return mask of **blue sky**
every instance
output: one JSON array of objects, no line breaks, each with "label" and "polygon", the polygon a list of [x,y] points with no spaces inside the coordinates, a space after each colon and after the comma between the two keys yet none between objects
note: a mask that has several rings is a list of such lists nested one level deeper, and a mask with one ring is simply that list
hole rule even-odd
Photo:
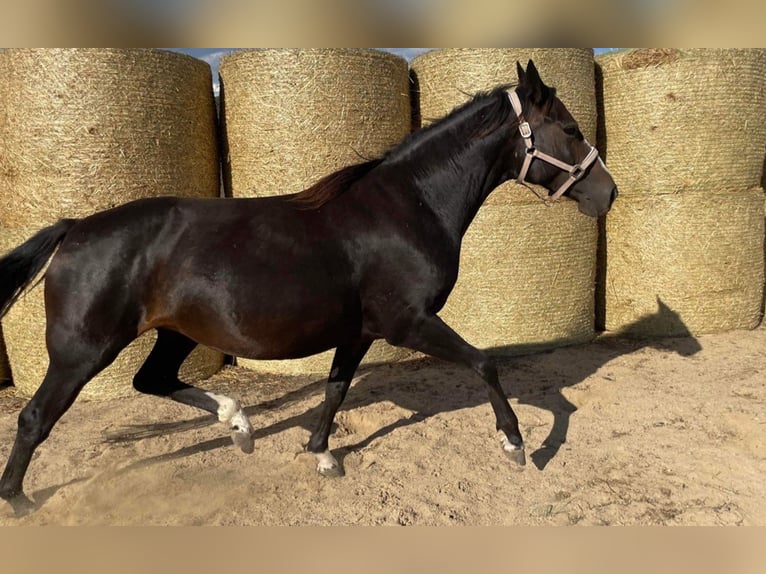
[{"label": "blue sky", "polygon": [[[176,51],[187,54],[205,61],[210,65],[212,69],[214,85],[217,93],[218,75],[218,67],[221,57],[227,53],[237,49],[235,48],[170,48],[170,50]],[[401,56],[408,60],[408,61],[420,54],[431,49],[429,48],[379,48],[381,49]],[[594,52],[598,53],[612,49],[610,48],[594,48]]]}]

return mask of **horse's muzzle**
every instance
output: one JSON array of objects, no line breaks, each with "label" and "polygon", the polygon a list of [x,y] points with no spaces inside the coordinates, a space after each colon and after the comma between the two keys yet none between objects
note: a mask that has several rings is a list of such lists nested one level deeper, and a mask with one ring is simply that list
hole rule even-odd
[{"label": "horse's muzzle", "polygon": [[596,218],[605,215],[611,208],[619,193],[617,187],[613,186],[608,195],[604,194],[598,198],[593,198],[587,195],[579,194],[575,197],[578,203],[578,208],[580,212],[587,216]]}]

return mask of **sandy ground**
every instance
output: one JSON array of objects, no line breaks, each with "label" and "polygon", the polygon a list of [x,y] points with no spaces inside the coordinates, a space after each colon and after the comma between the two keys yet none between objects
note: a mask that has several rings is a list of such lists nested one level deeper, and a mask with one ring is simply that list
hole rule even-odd
[{"label": "sandy ground", "polygon": [[[40,508],[32,515],[16,520],[7,504],[0,505],[0,525],[52,524],[233,525],[449,525],[612,525],[621,524],[766,525],[766,327],[753,331],[645,342],[604,336],[592,344],[500,360],[502,382],[521,421],[528,451],[528,466],[518,470],[501,453],[483,383],[467,370],[424,357],[369,369],[355,380],[331,438],[331,447],[347,472],[344,478],[328,479],[316,475],[314,457],[302,452],[322,400],[323,382],[304,378],[276,379],[231,366],[205,385],[241,399],[256,430],[256,451],[248,456],[232,447],[227,431],[211,417],[164,399],[141,396],[105,402],[77,401],[34,456],[25,486]],[[17,414],[24,402],[9,387],[0,392],[0,460],[6,461],[14,435]]]}]

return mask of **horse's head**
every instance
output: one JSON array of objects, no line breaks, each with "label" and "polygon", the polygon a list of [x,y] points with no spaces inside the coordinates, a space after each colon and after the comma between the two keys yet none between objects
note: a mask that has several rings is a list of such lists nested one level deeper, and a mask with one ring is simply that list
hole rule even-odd
[{"label": "horse's head", "polygon": [[551,192],[549,198],[555,200],[561,195],[567,195],[578,202],[580,211],[585,215],[596,217],[603,215],[608,211],[617,195],[616,185],[594,148],[585,139],[574,118],[555,94],[555,89],[544,85],[534,64],[530,59],[526,71],[517,63],[519,83],[517,89],[508,93],[519,120],[519,135],[513,149],[514,164],[518,172],[517,181],[542,185]]}]

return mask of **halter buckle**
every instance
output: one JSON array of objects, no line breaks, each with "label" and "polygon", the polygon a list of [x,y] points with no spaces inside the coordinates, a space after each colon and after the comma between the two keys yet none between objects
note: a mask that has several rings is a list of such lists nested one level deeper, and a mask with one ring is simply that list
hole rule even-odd
[{"label": "halter buckle", "polygon": [[585,172],[585,171],[580,164],[574,164],[568,175],[576,181],[582,178]]},{"label": "halter buckle", "polygon": [[527,121],[519,123],[519,131],[524,139],[530,139],[532,136],[532,129]]}]

